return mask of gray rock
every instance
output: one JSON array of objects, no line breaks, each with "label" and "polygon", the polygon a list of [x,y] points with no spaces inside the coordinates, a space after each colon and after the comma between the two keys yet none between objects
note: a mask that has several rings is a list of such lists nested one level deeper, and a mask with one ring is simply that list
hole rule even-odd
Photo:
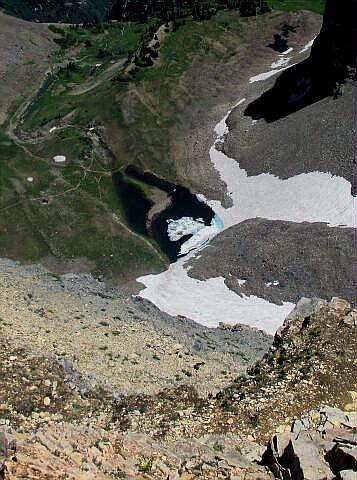
[{"label": "gray rock", "polygon": [[98,385],[98,381],[95,374],[91,373],[84,375],[78,372],[71,361],[65,358],[60,358],[58,361],[66,373],[67,374],[66,381],[69,387],[73,390],[77,388],[82,395],[89,391],[94,389]]},{"label": "gray rock", "polygon": [[9,457],[14,455],[16,450],[16,443],[12,435],[8,433],[5,429],[1,429],[0,432],[0,478],[3,478],[2,474],[4,473],[5,469],[5,462]]},{"label": "gray rock", "polygon": [[262,459],[264,464],[268,466],[277,479],[284,480],[294,480],[298,479],[311,480],[328,480],[334,478],[333,474],[328,464],[324,459],[325,452],[333,447],[333,443],[325,441],[315,432],[305,432],[301,430],[298,434],[294,433],[286,433],[275,435],[269,443]]},{"label": "gray rock", "polygon": [[276,337],[280,337],[282,332],[286,326],[297,319],[301,319],[302,320],[315,313],[320,310],[323,306],[328,303],[324,300],[316,297],[310,298],[302,297],[298,302],[295,307],[291,312],[286,318],[282,327],[279,328],[276,333]]},{"label": "gray rock", "polygon": [[294,433],[298,433],[304,429],[304,425],[302,421],[300,420],[295,420],[292,426],[292,432]]},{"label": "gray rock", "polygon": [[348,470],[344,470],[339,472],[338,477],[337,475],[338,480],[357,480],[357,473],[356,471]]},{"label": "gray rock", "polygon": [[286,480],[304,479],[305,480],[332,480],[334,476],[328,465],[320,454],[320,452],[316,445],[306,436],[300,436],[295,440],[291,439],[280,460],[281,464],[288,467],[290,478],[288,476],[282,477]]},{"label": "gray rock", "polygon": [[280,463],[280,459],[292,438],[295,438],[296,435],[292,433],[283,433],[274,436],[268,444],[267,448],[262,457],[263,464],[268,466],[276,478],[283,480],[288,474],[288,470]]},{"label": "gray rock", "polygon": [[339,409],[327,406],[328,407],[323,407],[320,411],[320,415],[321,417],[319,425],[317,429],[320,433],[328,429],[341,428],[346,427],[351,428],[355,427],[353,415],[350,416]]}]

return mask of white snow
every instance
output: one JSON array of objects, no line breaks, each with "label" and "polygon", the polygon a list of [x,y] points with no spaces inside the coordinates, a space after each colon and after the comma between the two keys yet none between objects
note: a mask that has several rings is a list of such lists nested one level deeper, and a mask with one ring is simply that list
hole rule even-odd
[{"label": "white snow", "polygon": [[225,285],[223,276],[202,281],[189,277],[184,266],[186,258],[180,260],[173,264],[164,272],[158,275],[149,275],[136,279],[147,287],[138,295],[154,303],[159,309],[173,316],[180,314],[208,327],[217,327],[221,321],[232,325],[240,323],[264,330],[268,333],[274,334],[295,305],[286,301],[281,305],[276,305],[258,297],[254,296],[237,295]]},{"label": "white snow", "polygon": [[289,65],[282,68],[274,69],[270,71],[259,74],[250,78],[249,81],[251,83],[267,80],[269,78],[295,65],[294,63],[293,65]]},{"label": "white snow", "polygon": [[55,125],[54,127],[50,128],[49,133],[53,133],[57,128]]},{"label": "white snow", "polygon": [[279,59],[271,64],[271,68],[274,69],[275,69],[286,66],[290,61],[291,59],[291,57],[279,56]]},{"label": "white snow", "polygon": [[289,48],[285,51],[280,54],[279,56],[284,55],[286,55],[292,52],[293,50],[293,48],[291,47]]},{"label": "white snow", "polygon": [[30,176],[25,179],[30,183],[33,183],[34,179],[34,177]]},{"label": "white snow", "polygon": [[196,198],[201,202],[206,202],[207,200],[205,196],[206,195],[200,194],[196,194]]},{"label": "white snow", "polygon": [[305,45],[299,52],[299,54],[303,53],[309,50],[312,46],[314,42],[317,37],[316,35],[312,40]]},{"label": "white snow", "polygon": [[280,284],[278,280],[276,280],[274,281],[265,283],[265,285],[269,287],[272,286],[279,286]]},{"label": "white snow", "polygon": [[191,217],[183,217],[177,220],[171,219],[167,220],[168,226],[168,234],[170,241],[177,241],[186,235],[193,235],[201,229],[205,227],[204,221],[201,217],[195,220]]},{"label": "white snow", "polygon": [[241,168],[236,160],[230,158],[216,148],[217,143],[222,141],[221,131],[225,134],[228,128],[224,129],[221,121],[216,132],[220,132],[215,143],[210,150],[210,157],[213,164],[226,184],[228,193],[232,200],[233,206],[225,210],[218,201],[211,201],[207,202],[223,222],[223,230],[248,219],[257,217],[275,220],[283,220],[297,222],[324,222],[332,226],[340,226],[357,227],[357,199],[351,195],[351,184],[342,177],[333,176],[332,174],[315,171],[298,175],[285,180],[268,173],[261,174],[256,176],[248,176],[247,172]]},{"label": "white snow", "polygon": [[247,280],[243,279],[238,279],[237,281],[239,286],[244,286]]},{"label": "white snow", "polygon": [[53,157],[54,162],[57,163],[64,163],[66,160],[66,156],[62,155],[57,155]]},{"label": "white snow", "polygon": [[[216,214],[213,224],[208,227],[201,228],[186,242],[182,245],[181,254],[192,253],[170,265],[167,270],[159,274],[140,277],[138,281],[146,286],[138,295],[149,300],[162,310],[172,315],[183,315],[209,327],[215,327],[221,322],[234,324],[241,323],[262,329],[273,335],[295,305],[288,302],[277,305],[255,296],[237,295],[225,285],[223,276],[202,281],[188,276],[185,263],[194,256],[194,252],[206,245],[218,232],[251,218],[261,218],[299,222],[324,222],[331,226],[357,227],[357,198],[352,197],[350,183],[343,178],[316,171],[302,174],[286,179],[281,179],[269,173],[253,176],[249,176],[236,160],[230,158],[216,148],[228,132],[227,119],[232,109],[242,104],[246,99],[241,99],[215,127],[216,140],[210,151],[210,159],[227,186],[227,191],[232,201],[231,208],[224,208],[219,201],[207,200],[203,194],[196,195],[199,200],[208,204]],[[263,80],[287,68],[287,67],[252,77],[250,82]],[[275,280],[266,284],[268,286],[279,286],[279,281]],[[243,280],[238,280],[238,285],[243,285]]]}]

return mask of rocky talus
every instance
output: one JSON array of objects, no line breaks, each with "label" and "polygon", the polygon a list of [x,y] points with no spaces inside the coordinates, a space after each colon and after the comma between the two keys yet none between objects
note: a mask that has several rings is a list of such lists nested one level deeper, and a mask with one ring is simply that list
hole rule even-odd
[{"label": "rocky talus", "polygon": [[346,300],[335,298],[330,303],[317,298],[301,300],[276,336],[270,351],[248,373],[214,396],[199,397],[192,386],[166,389],[155,395],[122,396],[95,382],[90,375],[79,373],[70,362],[59,361],[55,356],[35,352],[29,348],[19,348],[3,336],[1,341],[0,462],[2,479],[82,479],[153,478],[169,480],[196,479],[264,480],[269,479],[343,480],[355,479],[357,474],[357,420],[356,335],[357,313]]},{"label": "rocky talus", "polygon": [[335,298],[328,302],[316,299],[302,299],[288,318],[283,328],[277,334],[273,345],[265,357],[249,370],[247,376],[237,378],[232,385],[224,389],[214,397],[203,400],[196,395],[193,389],[188,389],[182,394],[167,390],[156,396],[128,396],[116,404],[115,417],[126,428],[150,434],[159,437],[200,436],[206,433],[220,433],[228,431],[243,435],[251,435],[259,441],[266,441],[278,426],[283,431],[289,431],[291,422],[310,409],[326,404],[336,407],[342,408],[351,401],[350,391],[357,391],[357,348],[356,321],[357,311],[345,300]]},{"label": "rocky talus", "polygon": [[43,354],[50,354],[64,362],[71,361],[77,369],[91,374],[93,379],[122,394],[137,393],[153,394],[163,389],[182,385],[196,384],[200,394],[208,394],[230,384],[232,380],[263,356],[272,343],[272,337],[261,331],[242,326],[235,331],[206,328],[184,318],[174,318],[161,312],[150,303],[126,294],[121,289],[108,287],[101,277],[97,278],[87,274],[68,274],[56,276],[39,265],[22,265],[8,260],[0,259],[0,333],[9,340],[13,348],[30,350]]},{"label": "rocky talus", "polygon": [[357,476],[357,412],[344,412],[336,408],[326,407],[311,411],[293,423],[291,431],[274,435],[264,447],[247,439],[243,440],[234,435],[207,435],[198,439],[182,439],[165,443],[153,440],[147,435],[121,432],[101,426],[93,421],[79,424],[49,422],[31,434],[17,433],[4,428],[0,429],[0,475],[3,480],[18,479],[104,479],[126,478],[174,480],[190,479],[266,480],[270,479],[291,480],[355,480]]}]

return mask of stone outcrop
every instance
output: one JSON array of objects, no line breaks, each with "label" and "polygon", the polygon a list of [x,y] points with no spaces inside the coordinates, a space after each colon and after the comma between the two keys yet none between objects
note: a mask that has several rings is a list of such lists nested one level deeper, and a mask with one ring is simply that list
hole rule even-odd
[{"label": "stone outcrop", "polygon": [[337,478],[353,478],[357,470],[356,456],[357,448],[357,438],[356,434],[357,422],[357,416],[356,412],[350,414],[336,408],[324,407],[318,412],[313,410],[300,419],[295,421],[290,432],[275,435],[269,442],[266,450],[263,455],[263,463],[268,465],[276,478],[282,480],[333,480]]},{"label": "stone outcrop", "polygon": [[274,435],[265,447],[253,442],[246,437],[229,434],[221,435],[208,435],[198,438],[184,438],[172,441],[156,441],[144,434],[122,433],[113,428],[104,427],[98,420],[93,419],[77,425],[66,422],[44,425],[34,433],[23,434],[0,429],[0,450],[1,478],[5,480],[16,480],[22,478],[58,480],[64,478],[75,480],[99,479],[106,480],[120,478],[133,479],[192,480],[196,479],[259,480],[355,480],[357,473],[356,455],[357,447],[357,412],[349,413],[330,407],[324,407],[317,411],[310,411],[292,424],[291,431]]},{"label": "stone outcrop", "polygon": [[326,5],[322,29],[312,48],[311,55],[311,61],[313,74],[323,81],[333,86],[336,83],[342,83],[348,74],[356,75],[357,57],[357,0],[345,0],[342,5],[338,0],[327,0]]}]

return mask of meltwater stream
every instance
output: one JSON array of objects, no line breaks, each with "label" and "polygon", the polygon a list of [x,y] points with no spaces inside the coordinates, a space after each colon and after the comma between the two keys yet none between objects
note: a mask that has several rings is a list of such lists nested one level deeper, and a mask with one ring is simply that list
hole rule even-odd
[{"label": "meltwater stream", "polygon": [[[187,262],[192,258],[216,235],[221,231],[246,220],[258,217],[273,220],[282,220],[294,222],[323,222],[332,227],[357,227],[357,199],[351,195],[351,184],[343,178],[317,171],[301,174],[285,180],[268,173],[250,177],[237,161],[224,154],[219,147],[228,131],[226,120],[234,108],[238,108],[246,101],[242,97],[215,127],[216,139],[209,152],[211,161],[225,184],[232,203],[231,208],[224,208],[219,201],[207,200],[202,195],[198,196],[199,200],[206,203],[215,213],[210,225],[203,226],[185,219],[168,226],[174,236],[189,227],[193,235],[181,245],[181,253],[187,255],[169,266],[168,270],[156,275],[147,275],[136,279],[146,287],[139,293],[140,297],[148,299],[160,309],[173,316],[182,315],[209,327],[216,327],[221,322],[232,324],[241,323],[264,330],[273,335],[295,305],[289,302],[277,305],[255,296],[238,295],[228,288],[223,277],[213,278],[202,281],[189,276]],[[251,78],[250,82],[262,81],[280,72],[283,63],[281,54],[277,62],[272,63],[271,71]],[[288,60],[284,62],[283,70],[287,67]]]}]

